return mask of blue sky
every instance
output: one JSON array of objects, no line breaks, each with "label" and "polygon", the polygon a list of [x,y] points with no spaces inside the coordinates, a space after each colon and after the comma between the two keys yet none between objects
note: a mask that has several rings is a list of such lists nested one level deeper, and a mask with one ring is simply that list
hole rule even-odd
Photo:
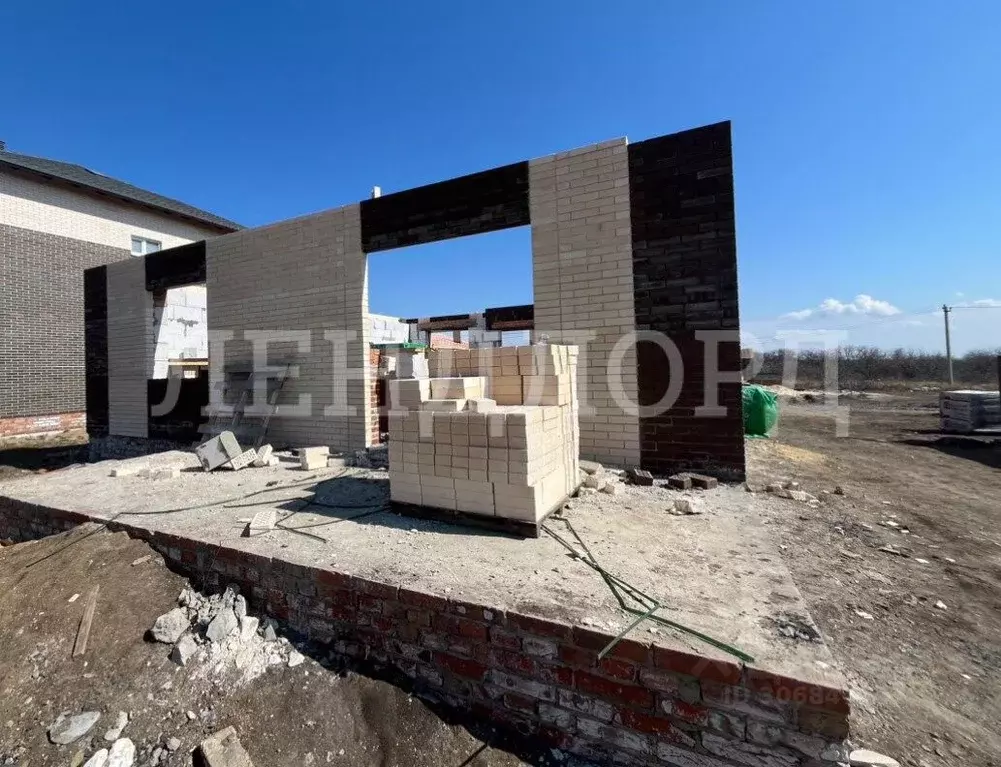
[{"label": "blue sky", "polygon": [[[998,221],[1001,217],[1001,56],[1001,4],[995,0],[840,2],[508,2],[337,3],[175,2],[168,5],[36,1],[7,4],[0,64],[6,74],[0,134],[11,150],[73,161],[200,206],[252,226],[363,199],[375,183],[388,192],[622,135],[637,140],[724,119],[733,120],[742,322],[746,331],[766,341],[788,329],[849,329],[849,342],[940,347],[942,318],[927,311],[943,303],[1001,302]],[[371,309],[398,315],[449,313],[532,300],[528,231],[514,231],[371,256]],[[955,347],[1001,346],[1001,308],[955,313]]]}]

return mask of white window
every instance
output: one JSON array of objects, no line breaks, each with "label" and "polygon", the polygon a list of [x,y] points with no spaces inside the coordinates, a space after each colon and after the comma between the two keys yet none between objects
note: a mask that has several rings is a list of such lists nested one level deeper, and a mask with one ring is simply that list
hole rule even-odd
[{"label": "white window", "polygon": [[133,256],[142,256],[159,251],[161,248],[161,242],[137,236],[132,236],[131,241],[131,251]]}]

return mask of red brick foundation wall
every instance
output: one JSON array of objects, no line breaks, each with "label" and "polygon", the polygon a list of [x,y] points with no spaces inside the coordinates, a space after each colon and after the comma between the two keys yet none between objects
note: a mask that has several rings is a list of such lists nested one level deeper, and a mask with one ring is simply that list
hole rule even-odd
[{"label": "red brick foundation wall", "polygon": [[368,396],[371,407],[371,412],[369,424],[370,432],[370,444],[375,445],[381,442],[380,435],[383,430],[380,424],[380,409],[384,402],[384,380],[379,378],[379,368],[381,353],[379,348],[369,348],[369,363],[371,372]]},{"label": "red brick foundation wall", "polygon": [[[430,693],[450,707],[503,728],[589,758],[624,765],[706,767],[828,765],[845,756],[842,742],[848,735],[848,692],[801,682],[735,663],[717,661],[626,639],[599,663],[597,653],[613,638],[610,634],[369,580],[113,523],[109,527],[145,539],[176,568],[204,588],[217,589],[236,582],[257,609],[286,622],[291,628],[364,666],[388,670],[411,688]],[[29,539],[68,529],[85,519],[84,515],[53,511],[0,497],[0,538]]]},{"label": "red brick foundation wall", "polygon": [[42,416],[36,416],[9,418],[0,418],[0,438],[5,437],[60,432],[75,429],[83,429],[86,424],[86,415],[83,411]]}]

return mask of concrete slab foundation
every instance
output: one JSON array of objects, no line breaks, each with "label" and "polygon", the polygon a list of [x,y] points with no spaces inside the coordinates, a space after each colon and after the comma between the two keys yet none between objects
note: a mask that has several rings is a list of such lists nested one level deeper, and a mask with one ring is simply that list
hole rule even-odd
[{"label": "concrete slab foundation", "polygon": [[[193,453],[174,452],[126,461],[106,461],[8,483],[0,497],[0,538],[27,540],[95,519],[149,541],[175,567],[210,589],[237,582],[256,607],[357,662],[387,668],[415,689],[431,692],[443,702],[586,757],[640,765],[831,765],[843,759],[848,717],[847,688],[823,642],[788,639],[779,629],[789,622],[810,622],[808,611],[758,516],[759,505],[776,502],[726,486],[702,493],[707,512],[697,516],[673,517],[663,510],[681,491],[626,486],[616,495],[594,494],[572,501],[565,515],[595,555],[614,574],[663,603],[659,615],[736,647],[755,659],[747,664],[691,635],[640,624],[599,661],[598,654],[631,622],[601,578],[552,538],[520,540],[391,513],[385,472],[359,469],[304,471],[289,464],[222,474],[201,472]],[[111,469],[134,465],[181,468],[177,479],[155,482],[134,475],[110,478]],[[277,510],[280,527],[261,536],[241,537],[247,522],[262,510]]]}]

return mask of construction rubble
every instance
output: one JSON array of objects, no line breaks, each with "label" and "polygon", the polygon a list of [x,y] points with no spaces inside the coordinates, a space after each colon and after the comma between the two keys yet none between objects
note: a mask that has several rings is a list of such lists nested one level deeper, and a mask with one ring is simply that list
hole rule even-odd
[{"label": "construction rubble", "polygon": [[241,682],[248,682],[263,674],[269,666],[286,665],[293,668],[305,659],[286,638],[277,636],[277,623],[270,619],[261,620],[247,613],[247,602],[235,585],[229,585],[223,593],[206,597],[191,588],[185,588],[178,597],[178,607],[158,617],[149,633],[154,641],[171,645],[170,659],[179,666],[188,666],[193,660],[204,667],[198,673],[217,674],[231,668],[237,670]]}]

